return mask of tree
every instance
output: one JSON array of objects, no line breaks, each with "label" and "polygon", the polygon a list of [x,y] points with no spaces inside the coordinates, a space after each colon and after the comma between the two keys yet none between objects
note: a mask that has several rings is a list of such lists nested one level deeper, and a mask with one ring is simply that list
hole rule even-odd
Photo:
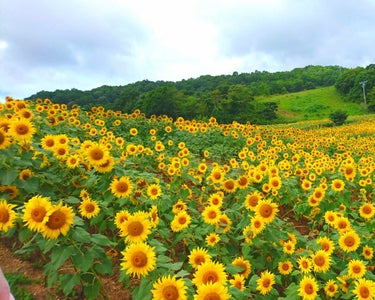
[{"label": "tree", "polygon": [[339,126],[343,124],[346,120],[348,116],[346,112],[339,110],[330,114],[329,116],[331,120],[334,124],[335,126]]}]

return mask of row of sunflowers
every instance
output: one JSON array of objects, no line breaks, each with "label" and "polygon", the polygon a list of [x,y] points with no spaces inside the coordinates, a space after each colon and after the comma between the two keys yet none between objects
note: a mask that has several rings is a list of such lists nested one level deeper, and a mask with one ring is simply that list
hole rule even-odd
[{"label": "row of sunflowers", "polygon": [[105,109],[101,106],[85,111],[79,107],[53,103],[48,99],[33,101],[17,100],[7,97],[5,103],[0,104],[0,226],[1,240],[11,240],[16,254],[25,258],[38,256],[46,278],[46,286],[58,288],[66,297],[74,299],[113,299],[103,284],[103,278],[116,275],[122,288],[129,291],[134,299],[193,299],[197,300],[256,299],[375,299],[374,251],[375,215],[374,195],[375,143],[375,123],[373,117],[363,117],[342,127],[326,127],[313,122],[289,125],[259,126],[248,123],[218,124],[215,117],[205,121],[172,119],[167,116],[146,116],[137,110],[130,114]]}]

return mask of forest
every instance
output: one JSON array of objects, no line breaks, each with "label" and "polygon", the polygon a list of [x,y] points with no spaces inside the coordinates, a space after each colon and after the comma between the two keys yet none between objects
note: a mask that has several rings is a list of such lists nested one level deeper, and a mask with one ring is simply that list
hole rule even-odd
[{"label": "forest", "polygon": [[186,119],[197,119],[206,120],[213,115],[220,122],[225,123],[236,121],[243,123],[250,121],[255,124],[269,124],[282,122],[277,115],[278,105],[273,102],[262,102],[256,101],[256,96],[283,94],[329,86],[334,86],[345,101],[356,102],[364,101],[367,109],[371,112],[375,112],[375,64],[371,64],[366,67],[347,68],[339,66],[317,66],[311,65],[301,68],[296,68],[290,71],[271,72],[263,71],[256,71],[249,73],[242,73],[234,72],[230,75],[221,75],[217,76],[203,75],[197,78],[190,78],[175,82],[169,81],[155,81],[145,80],[121,86],[110,86],[106,85],[86,91],[71,89],[51,91],[41,91],[27,98],[32,100],[48,98],[55,103],[64,104],[71,106],[75,104],[85,108],[101,105],[108,109],[130,113],[139,108],[146,116],[157,115],[167,115],[173,118],[180,116]]}]

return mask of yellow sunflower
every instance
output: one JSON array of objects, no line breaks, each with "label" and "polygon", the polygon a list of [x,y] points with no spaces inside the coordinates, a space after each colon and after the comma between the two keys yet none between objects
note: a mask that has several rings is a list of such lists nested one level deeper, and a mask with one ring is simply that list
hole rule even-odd
[{"label": "yellow sunflower", "polygon": [[360,207],[359,212],[361,217],[367,219],[365,220],[370,220],[375,214],[375,206],[371,203],[365,203]]},{"label": "yellow sunflower", "polygon": [[151,225],[154,229],[158,224],[159,222],[158,211],[158,207],[155,205],[153,205],[150,210],[149,212],[149,216],[151,224]]},{"label": "yellow sunflower", "polygon": [[331,265],[331,258],[329,254],[325,251],[323,250],[319,250],[312,254],[311,256],[311,260],[313,264],[313,268],[315,272],[320,273],[326,273],[329,269]]},{"label": "yellow sunflower", "polygon": [[289,259],[278,263],[278,269],[280,274],[284,275],[288,275],[292,272],[293,268],[293,266]]},{"label": "yellow sunflower", "polygon": [[179,232],[186,228],[190,225],[191,221],[191,218],[189,214],[185,211],[179,211],[181,212],[177,213],[171,223],[171,228],[173,232]]},{"label": "yellow sunflower", "polygon": [[156,259],[155,248],[150,246],[143,242],[138,243],[132,243],[127,247],[126,247],[125,251],[121,252],[123,256],[123,261],[121,264],[121,269],[125,271],[128,274],[134,275],[139,278],[142,276],[146,276],[149,272],[155,269],[156,263]]},{"label": "yellow sunflower", "polygon": [[94,169],[101,173],[106,173],[111,172],[114,166],[115,162],[114,158],[112,156],[108,156],[108,157],[104,163],[100,164],[94,165]]},{"label": "yellow sunflower", "polygon": [[227,275],[225,271],[225,267],[222,263],[209,260],[203,263],[198,266],[193,278],[192,281],[196,286],[204,285],[210,283],[218,283],[222,285],[226,285]]},{"label": "yellow sunflower", "polygon": [[49,213],[52,207],[51,203],[47,197],[43,197],[38,194],[30,199],[26,204],[25,202],[25,207],[23,211],[23,221],[30,230],[39,232],[43,229],[45,224],[49,218]]},{"label": "yellow sunflower", "polygon": [[6,232],[11,228],[13,227],[17,217],[17,213],[12,209],[16,207],[17,206],[12,204],[8,204],[5,199],[0,199],[0,232]]},{"label": "yellow sunflower", "polygon": [[241,275],[246,279],[248,277],[251,271],[251,265],[250,261],[245,259],[241,256],[242,257],[238,257],[233,260],[232,263],[233,266],[237,266],[243,268],[237,273]]},{"label": "yellow sunflower", "polygon": [[233,179],[225,179],[221,184],[224,191],[228,193],[233,193],[235,192],[237,188],[237,184],[235,180]]},{"label": "yellow sunflower", "polygon": [[213,193],[215,194],[211,194],[208,199],[208,203],[213,206],[221,207],[223,203],[223,195],[220,193]]},{"label": "yellow sunflower", "polygon": [[298,266],[302,273],[309,273],[312,269],[313,265],[311,260],[310,258],[301,256],[301,257],[298,258],[297,261]]},{"label": "yellow sunflower", "polygon": [[217,244],[220,240],[220,236],[218,234],[214,233],[211,233],[206,236],[205,241],[208,246],[213,246]]},{"label": "yellow sunflower", "polygon": [[315,278],[311,276],[304,276],[300,282],[298,291],[298,295],[302,297],[302,300],[315,300],[318,295],[319,287],[317,282]]},{"label": "yellow sunflower", "polygon": [[362,278],[365,275],[366,271],[366,266],[362,260],[356,259],[352,259],[348,264],[348,274],[351,278],[358,279]]},{"label": "yellow sunflower", "polygon": [[353,291],[352,291],[358,300],[371,300],[375,299],[375,282],[371,280],[365,279],[362,278],[355,282],[355,287]]},{"label": "yellow sunflower", "polygon": [[331,279],[327,281],[324,287],[324,290],[325,292],[328,297],[334,297],[338,290],[338,286],[335,282],[335,281]]},{"label": "yellow sunflower", "polygon": [[230,285],[242,291],[246,290],[245,289],[245,277],[240,274],[235,274],[232,279],[229,280]]},{"label": "yellow sunflower", "polygon": [[357,233],[353,230],[350,230],[341,235],[340,236],[338,243],[342,250],[346,252],[352,252],[357,250],[360,244],[360,238]]},{"label": "yellow sunflower", "polygon": [[53,205],[48,214],[48,219],[41,230],[43,237],[50,239],[56,239],[61,234],[66,235],[70,229],[70,228],[73,223],[74,213],[71,207],[66,206],[61,204],[57,205]]},{"label": "yellow sunflower", "polygon": [[69,156],[68,155],[66,162],[67,167],[72,169],[75,168],[80,165],[80,160],[81,162],[80,156],[78,154],[74,154]]},{"label": "yellow sunflower", "polygon": [[91,198],[87,198],[83,200],[79,206],[79,211],[82,216],[87,219],[90,219],[98,215],[100,211],[100,208],[97,202],[97,201],[91,199]]},{"label": "yellow sunflower", "polygon": [[216,167],[212,169],[210,174],[208,178],[213,182],[211,183],[221,183],[223,181],[225,173],[224,172],[220,167]]},{"label": "yellow sunflower", "polygon": [[55,136],[51,135],[47,134],[49,135],[44,136],[41,140],[41,145],[43,149],[47,150],[51,150],[55,147],[56,143]]},{"label": "yellow sunflower", "polygon": [[296,245],[294,241],[290,240],[289,240],[285,242],[284,242],[282,246],[282,249],[285,254],[290,254],[290,255],[294,253],[295,251],[295,247]]},{"label": "yellow sunflower", "polygon": [[269,293],[272,289],[272,288],[275,283],[275,275],[267,270],[261,273],[260,278],[256,279],[257,285],[256,289],[260,292],[261,295],[265,295]]},{"label": "yellow sunflower", "polygon": [[12,137],[17,140],[25,140],[27,141],[31,140],[33,135],[36,131],[36,130],[33,126],[32,122],[30,120],[22,118],[18,118],[20,119],[11,120],[11,121],[8,133]]},{"label": "yellow sunflower", "polygon": [[324,216],[325,220],[326,223],[332,226],[336,223],[337,217],[336,213],[333,211],[326,211]]},{"label": "yellow sunflower", "polygon": [[90,147],[86,148],[85,149],[85,155],[89,163],[94,166],[97,165],[101,165],[106,163],[108,158],[110,155],[107,149],[103,146],[96,143],[92,143]]},{"label": "yellow sunflower", "polygon": [[168,276],[163,276],[156,281],[153,285],[152,294],[154,300],[186,300],[187,298],[186,293],[187,287],[186,287],[183,279],[178,279],[174,276],[166,275]]},{"label": "yellow sunflower", "polygon": [[251,230],[254,236],[254,237],[264,230],[265,226],[266,228],[266,224],[263,219],[263,218],[257,215],[256,215],[252,217],[250,221]]},{"label": "yellow sunflower", "polygon": [[8,135],[4,129],[0,127],[0,150],[5,149],[11,144],[9,139]]},{"label": "yellow sunflower", "polygon": [[228,300],[232,297],[231,296],[228,292],[228,291],[227,287],[223,286],[222,284],[216,283],[207,283],[209,284],[199,285],[197,288],[197,293],[198,294],[194,295],[194,300],[207,300],[211,299],[216,300]]},{"label": "yellow sunflower", "polygon": [[125,198],[129,196],[132,192],[133,188],[133,184],[129,177],[127,176],[123,176],[119,178],[120,179],[114,178],[112,181],[110,185],[111,192],[118,198]]},{"label": "yellow sunflower", "polygon": [[26,169],[22,170],[19,174],[19,176],[18,176],[20,180],[24,181],[32,177],[33,176],[33,172],[29,169]]},{"label": "yellow sunflower", "polygon": [[138,242],[142,242],[146,240],[148,236],[151,232],[150,227],[151,229],[151,224],[149,220],[142,215],[140,214],[136,214],[128,216],[127,220],[124,220],[121,226],[120,236],[121,236],[125,237],[125,241],[133,243]]},{"label": "yellow sunflower", "polygon": [[147,195],[151,198],[149,199],[156,200],[162,193],[161,187],[157,184],[152,184],[147,187]]},{"label": "yellow sunflower", "polygon": [[271,200],[267,199],[269,200],[260,200],[257,205],[255,209],[256,215],[260,216],[266,224],[268,224],[272,222],[275,218],[278,211],[278,205]]},{"label": "yellow sunflower", "polygon": [[188,257],[190,265],[194,268],[197,269],[200,264],[201,266],[201,264],[211,260],[211,256],[208,253],[207,249],[202,248],[200,247],[199,247],[192,249]]},{"label": "yellow sunflower", "polygon": [[365,259],[367,260],[371,260],[373,257],[374,252],[373,248],[367,245],[365,245],[362,250],[362,254]]},{"label": "yellow sunflower", "polygon": [[340,192],[340,191],[344,190],[345,186],[345,182],[344,184],[343,180],[339,179],[334,179],[331,184],[331,188],[336,192]]},{"label": "yellow sunflower", "polygon": [[255,211],[255,209],[259,201],[263,199],[263,197],[261,193],[257,191],[246,195],[245,199],[244,204],[246,208],[247,209],[251,211]]},{"label": "yellow sunflower", "polygon": [[232,222],[230,218],[225,214],[221,214],[217,223],[216,224],[216,228],[221,229],[223,233],[227,233],[230,230]]},{"label": "yellow sunflower", "polygon": [[122,225],[127,219],[128,221],[129,216],[131,216],[131,214],[126,210],[122,210],[118,212],[117,212],[115,216],[115,222],[114,222],[117,228],[121,230]]},{"label": "yellow sunflower", "polygon": [[328,255],[331,255],[333,252],[335,248],[334,243],[333,241],[326,237],[319,237],[316,242],[321,245],[322,250],[326,251]]},{"label": "yellow sunflower", "polygon": [[217,206],[213,206],[211,205],[206,207],[205,208],[201,213],[205,223],[209,224],[214,225],[219,221],[219,217],[221,216],[221,212],[219,208]]}]

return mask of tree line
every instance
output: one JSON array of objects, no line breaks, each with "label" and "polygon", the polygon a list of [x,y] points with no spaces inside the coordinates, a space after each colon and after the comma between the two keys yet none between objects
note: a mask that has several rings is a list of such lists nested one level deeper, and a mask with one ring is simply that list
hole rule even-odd
[{"label": "tree line", "polygon": [[[84,108],[88,108],[97,105],[101,105],[108,109],[120,110],[126,113],[130,113],[139,108],[146,116],[155,115],[167,115],[174,118],[181,116],[187,119],[205,119],[213,116],[220,122],[230,122],[234,120],[243,123],[248,121],[258,124],[274,123],[278,121],[277,112],[277,104],[273,102],[260,102],[255,100],[256,96],[264,96],[276,94],[282,94],[335,85],[339,92],[349,98],[357,96],[349,87],[351,83],[356,83],[357,75],[353,76],[354,69],[349,69],[338,66],[318,66],[311,65],[301,68],[296,68],[290,71],[271,72],[263,71],[255,71],[251,73],[242,73],[234,72],[230,75],[220,75],[216,76],[204,75],[197,78],[190,78],[175,82],[169,81],[153,81],[145,80],[121,86],[109,86],[105,85],[88,91],[82,91],[77,89],[57,90],[53,92],[41,91],[26,99],[48,98],[57,103],[71,105],[76,104]],[[353,82],[345,78],[349,76],[354,78]],[[372,65],[363,70],[373,70]],[[368,87],[372,81],[368,79]]]}]

